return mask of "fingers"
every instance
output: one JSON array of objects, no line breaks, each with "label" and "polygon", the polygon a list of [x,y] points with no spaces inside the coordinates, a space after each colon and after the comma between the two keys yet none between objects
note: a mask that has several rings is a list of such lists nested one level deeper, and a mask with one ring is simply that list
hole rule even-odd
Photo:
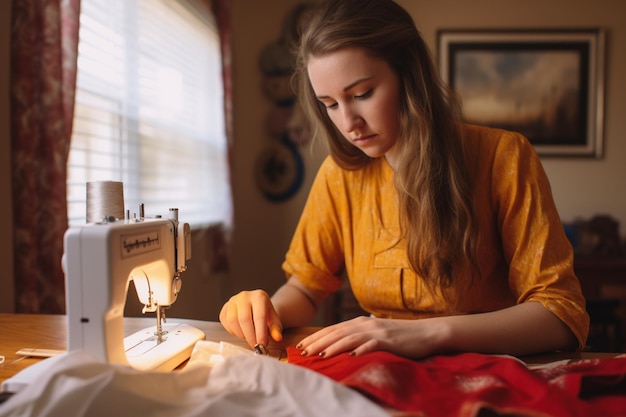
[{"label": "fingers", "polygon": [[254,309],[253,316],[254,326],[256,339],[256,343],[259,343],[268,346],[270,336],[274,341],[278,342],[282,340],[282,332],[283,328],[282,323],[269,297],[263,298],[263,308],[259,310]]},{"label": "fingers", "polygon": [[252,347],[258,343],[267,345],[267,327],[264,325],[265,321],[263,317],[264,313],[262,309],[256,308],[252,304],[248,306],[241,306],[238,310],[238,316],[239,324],[243,332],[246,342]]},{"label": "fingers", "polygon": [[282,327],[283,326],[278,323],[274,323],[270,325],[270,334],[273,340],[277,342],[283,341],[282,340],[283,336],[282,335]]},{"label": "fingers", "polygon": [[243,333],[237,319],[237,308],[235,303],[233,303],[232,298],[227,303],[223,305],[219,315],[219,319],[224,328],[230,333],[240,338],[244,338]]},{"label": "fingers", "polygon": [[308,356],[317,355],[328,358],[348,351],[350,355],[360,355],[377,350],[386,349],[381,342],[385,337],[384,331],[376,324],[375,319],[367,318],[358,318],[327,327],[303,339],[296,347],[300,350],[303,356]]},{"label": "fingers", "polygon": [[257,344],[261,344],[268,345],[270,335],[276,341],[282,340],[282,324],[271,302],[269,295],[263,291],[258,290],[242,292],[234,296],[223,306],[219,316],[220,321],[226,330],[230,333],[245,340],[252,347]]},{"label": "fingers", "polygon": [[371,339],[349,351],[351,356],[358,356],[375,351],[380,350],[380,346],[379,342],[375,339]]},{"label": "fingers", "polygon": [[318,355],[326,357],[331,357],[337,354],[352,350],[359,345],[363,336],[353,332],[350,328],[353,327],[349,321],[326,327],[311,335],[303,339],[296,347],[301,350],[301,354],[304,356]]}]

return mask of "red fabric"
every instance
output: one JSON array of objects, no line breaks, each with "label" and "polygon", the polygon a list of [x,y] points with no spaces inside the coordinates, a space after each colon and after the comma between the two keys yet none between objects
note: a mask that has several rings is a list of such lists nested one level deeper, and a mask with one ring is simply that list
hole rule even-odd
[{"label": "red fabric", "polygon": [[626,357],[586,360],[531,371],[521,362],[513,358],[469,353],[447,356],[437,356],[419,361],[410,360],[385,352],[377,352],[355,357],[344,354],[332,358],[312,357],[302,357],[296,348],[288,348],[288,359],[290,363],[312,369],[361,392],[383,405],[399,411],[414,413],[421,416],[436,416],[475,417],[488,410],[494,415],[538,416],[587,416],[601,417],[626,416]]}]

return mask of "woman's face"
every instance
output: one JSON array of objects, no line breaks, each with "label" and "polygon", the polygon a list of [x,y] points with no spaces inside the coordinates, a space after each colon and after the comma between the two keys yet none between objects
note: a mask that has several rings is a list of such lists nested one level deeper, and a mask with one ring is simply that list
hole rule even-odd
[{"label": "woman's face", "polygon": [[376,158],[384,155],[393,167],[394,153],[399,127],[399,79],[386,61],[369,56],[363,48],[345,48],[320,57],[310,57],[307,68],[309,77],[317,99],[326,107],[329,118],[348,141],[370,157]]}]

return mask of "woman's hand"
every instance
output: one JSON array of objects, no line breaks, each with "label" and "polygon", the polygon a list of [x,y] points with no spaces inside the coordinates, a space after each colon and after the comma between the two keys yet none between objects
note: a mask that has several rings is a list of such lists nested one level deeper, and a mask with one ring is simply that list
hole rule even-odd
[{"label": "woman's hand", "polygon": [[303,356],[318,355],[325,357],[330,357],[347,351],[352,355],[360,355],[370,352],[381,350],[387,351],[401,356],[415,358],[428,356],[437,352],[447,330],[445,323],[441,323],[434,319],[411,320],[381,319],[364,316],[329,326],[303,339],[296,347],[302,351]]},{"label": "woman's hand", "polygon": [[447,352],[473,352],[493,354],[506,354],[519,356],[559,350],[568,350],[575,349],[578,343],[573,333],[560,319],[538,302],[525,302],[505,309],[484,313],[427,318],[414,320],[380,319],[368,317],[361,317],[327,327],[302,340],[297,346],[305,356],[318,355],[329,357],[344,352],[357,355],[378,350],[385,350],[405,357],[416,358]]},{"label": "woman's hand", "polygon": [[251,347],[258,343],[268,346],[269,337],[278,342],[282,340],[282,331],[284,327],[293,327],[306,325],[314,318],[317,309],[323,299],[322,295],[306,288],[295,277],[291,277],[285,284],[281,286],[271,298],[264,290],[244,291],[230,298],[228,302],[222,307],[219,317],[220,321],[226,330],[237,337],[244,338]]},{"label": "woman's hand", "polygon": [[269,335],[276,341],[282,340],[282,323],[273,305],[269,295],[264,290],[256,290],[252,291],[244,291],[230,298],[228,302],[222,307],[219,317],[221,323],[228,332],[238,337],[246,340],[248,344],[252,347],[257,344],[262,344],[268,347]]}]

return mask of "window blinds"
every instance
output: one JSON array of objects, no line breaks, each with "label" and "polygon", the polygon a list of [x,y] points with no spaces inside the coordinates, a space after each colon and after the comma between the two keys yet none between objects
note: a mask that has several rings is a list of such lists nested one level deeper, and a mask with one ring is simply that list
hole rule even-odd
[{"label": "window blinds", "polygon": [[231,204],[223,108],[223,94],[219,37],[211,14],[200,2],[168,0],[82,0],[81,4],[76,101],[68,169],[68,213],[70,225],[83,224],[86,217],[86,182],[111,180],[124,182],[125,209],[137,213],[140,202],[145,204],[147,216],[167,213],[170,207],[179,207],[181,220],[196,225],[218,222],[230,223]]}]

